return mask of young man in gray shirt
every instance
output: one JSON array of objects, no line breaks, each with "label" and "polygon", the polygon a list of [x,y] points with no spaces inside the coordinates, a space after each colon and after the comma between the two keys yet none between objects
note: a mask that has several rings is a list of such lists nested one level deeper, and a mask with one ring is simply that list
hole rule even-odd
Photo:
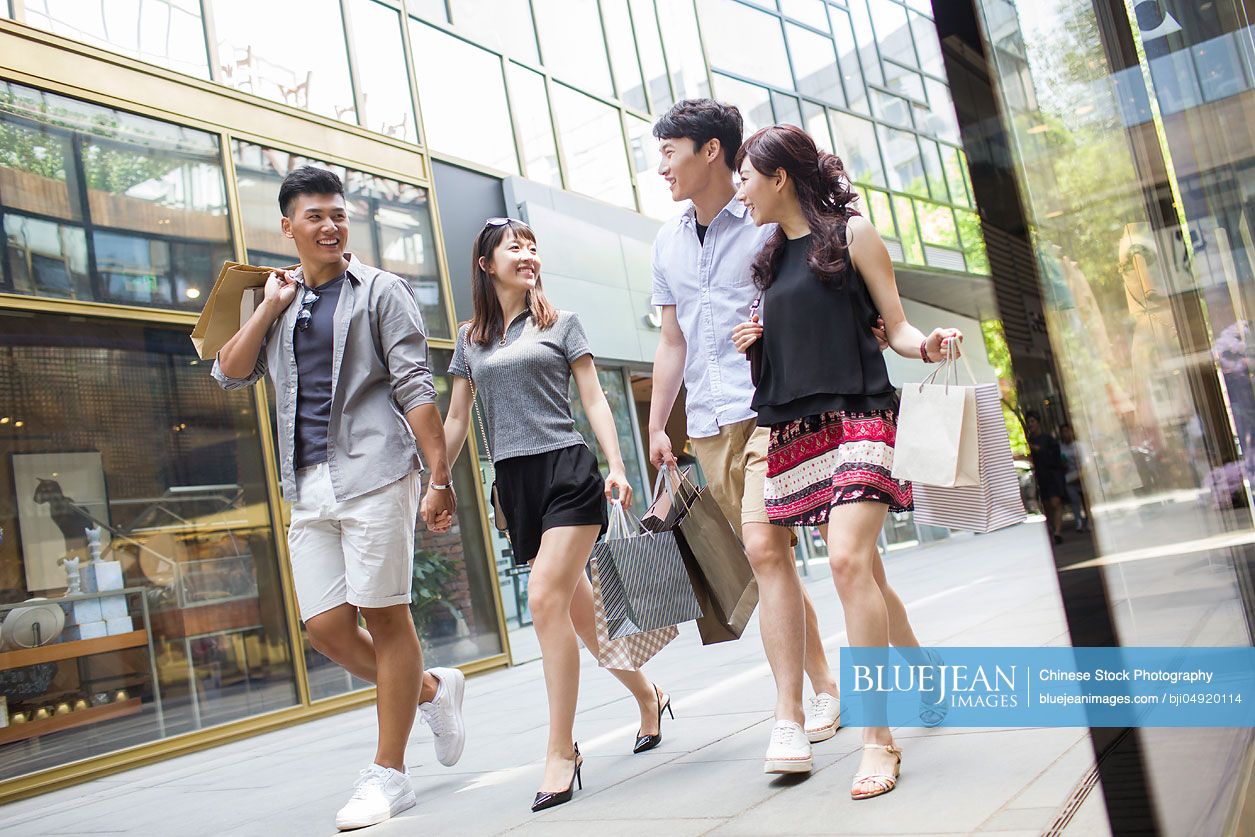
[{"label": "young man in gray shirt", "polygon": [[336,815],[340,829],[372,826],[416,804],[405,762],[405,747],[418,706],[434,733],[437,757],[444,765],[456,764],[465,743],[461,709],[465,678],[456,668],[423,671],[421,649],[409,609],[415,532],[423,466],[415,442],[433,471],[420,511],[425,524],[436,533],[449,530],[456,507],[419,307],[406,280],[364,264],[347,251],[349,224],[342,182],[333,172],[304,165],[287,176],[279,191],[282,233],[296,244],[300,268],[269,275],[263,303],[218,354],[212,375],[227,389],[249,386],[268,372],[275,387],[282,489],[292,506],[289,551],[300,612],[313,647],[358,677],[377,684],[378,742],[374,762],[361,773],[351,799]]}]

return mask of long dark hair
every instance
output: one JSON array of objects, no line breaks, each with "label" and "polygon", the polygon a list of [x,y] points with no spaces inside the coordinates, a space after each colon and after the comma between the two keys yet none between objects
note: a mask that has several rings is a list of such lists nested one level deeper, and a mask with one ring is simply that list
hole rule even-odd
[{"label": "long dark hair", "polygon": [[[490,264],[495,251],[508,234],[522,242],[537,243],[535,233],[526,223],[508,218],[505,223],[485,225],[473,242],[471,264],[473,316],[470,322],[469,339],[479,345],[485,346],[501,338],[505,331],[504,314],[493,286],[492,276],[480,264],[481,257]],[[558,310],[548,301],[543,291],[539,271],[537,273],[535,286],[527,292],[525,303],[539,329],[548,329],[558,320]]]},{"label": "long dark hair", "polygon": [[[749,137],[738,150],[735,164],[738,171],[747,157],[755,170],[768,176],[783,168],[793,182],[802,213],[811,231],[811,240],[806,262],[822,282],[840,282],[848,268],[848,247],[846,241],[846,224],[850,216],[859,214],[852,204],[858,197],[851,184],[842,162],[836,155],[820,150],[805,131],[793,125],[776,125],[761,129]],[[784,254],[785,234],[779,227],[755,258],[750,270],[756,286],[764,290],[772,284]]]}]

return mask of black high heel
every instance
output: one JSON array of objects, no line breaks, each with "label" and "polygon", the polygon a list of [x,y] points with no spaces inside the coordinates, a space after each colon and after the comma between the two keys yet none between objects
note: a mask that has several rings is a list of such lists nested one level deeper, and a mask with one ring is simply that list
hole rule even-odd
[{"label": "black high heel", "polygon": [[671,706],[671,699],[670,695],[664,705],[661,700],[661,694],[656,685],[653,686],[659,703],[658,716],[659,731],[655,734],[645,735],[638,735],[634,746],[633,753],[638,754],[652,749],[658,746],[662,741],[661,726],[661,720],[664,709],[674,721],[674,716]]},{"label": "black high heel", "polygon": [[573,791],[577,784],[582,791],[582,779],[581,775],[582,759],[576,742],[574,746],[575,762],[572,778],[566,789],[561,791],[549,792],[542,791],[537,793],[531,808],[532,812],[538,812],[570,801],[573,796]]}]

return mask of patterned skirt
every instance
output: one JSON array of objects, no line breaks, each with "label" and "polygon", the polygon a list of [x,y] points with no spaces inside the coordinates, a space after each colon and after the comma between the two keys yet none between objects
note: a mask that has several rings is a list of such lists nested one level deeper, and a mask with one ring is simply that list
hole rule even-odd
[{"label": "patterned skirt", "polygon": [[772,426],[768,454],[768,471],[764,495],[767,514],[772,523],[784,526],[819,525],[827,523],[831,506],[857,502],[878,502],[887,504],[893,512],[913,510],[911,484],[891,477],[896,431],[896,412],[887,410],[862,413],[827,412]]}]

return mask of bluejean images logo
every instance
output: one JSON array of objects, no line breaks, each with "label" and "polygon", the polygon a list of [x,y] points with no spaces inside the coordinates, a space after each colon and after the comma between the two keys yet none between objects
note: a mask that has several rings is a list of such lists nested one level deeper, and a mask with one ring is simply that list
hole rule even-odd
[{"label": "bluejean images logo", "polygon": [[1246,727],[1255,725],[1255,648],[1112,648],[1034,647],[897,649],[880,647],[842,649],[840,679],[843,723],[852,726],[921,726],[994,727],[1027,726],[1078,727],[1175,726]]}]

